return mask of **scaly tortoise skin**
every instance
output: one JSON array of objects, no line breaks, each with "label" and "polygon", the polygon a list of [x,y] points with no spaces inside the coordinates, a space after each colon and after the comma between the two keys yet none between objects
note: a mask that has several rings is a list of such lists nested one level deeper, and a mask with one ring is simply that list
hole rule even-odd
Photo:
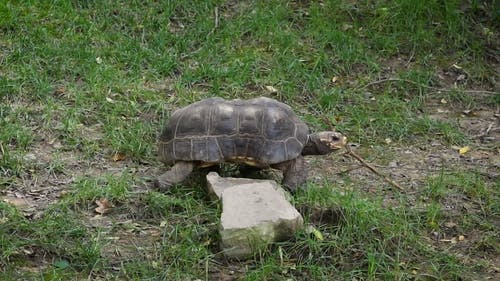
[{"label": "scaly tortoise skin", "polygon": [[346,138],[338,132],[330,131],[310,134],[307,125],[297,117],[289,106],[273,99],[263,97],[246,100],[227,100],[218,97],[205,99],[175,111],[169,120],[159,139],[159,156],[161,161],[173,167],[158,178],[155,183],[158,188],[166,189],[186,178],[192,171],[196,167],[226,162],[240,163],[261,168],[276,168],[283,171],[283,184],[293,192],[307,180],[307,172],[303,155],[316,155],[329,153],[344,146],[346,142]]}]

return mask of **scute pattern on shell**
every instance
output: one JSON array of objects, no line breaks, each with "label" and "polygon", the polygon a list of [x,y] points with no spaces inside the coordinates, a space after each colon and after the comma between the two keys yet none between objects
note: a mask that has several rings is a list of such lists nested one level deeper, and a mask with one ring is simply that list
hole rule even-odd
[{"label": "scute pattern on shell", "polygon": [[266,166],[270,164],[280,163],[298,157],[307,140],[308,128],[306,124],[297,117],[289,106],[272,99],[263,97],[247,100],[226,100],[217,97],[203,100],[180,109],[173,113],[160,137],[159,146],[160,159],[167,164],[172,164],[179,160],[186,161],[199,161],[211,163],[232,162],[252,162],[258,166]]}]

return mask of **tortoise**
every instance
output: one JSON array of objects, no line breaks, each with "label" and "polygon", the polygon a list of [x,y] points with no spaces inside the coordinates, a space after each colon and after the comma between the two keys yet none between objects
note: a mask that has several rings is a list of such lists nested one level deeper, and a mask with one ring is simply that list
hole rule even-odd
[{"label": "tortoise", "polygon": [[310,134],[308,126],[295,115],[290,106],[270,98],[262,97],[245,100],[240,99],[228,100],[217,97],[202,100],[175,111],[167,123],[159,138],[158,148],[160,161],[168,165],[173,165],[170,169],[155,180],[156,187],[160,189],[167,189],[183,180],[197,167],[205,167],[220,163],[228,162],[244,164],[259,168],[274,168],[283,171],[283,185],[293,192],[307,180],[307,171],[303,155],[324,155],[341,148],[346,144],[346,137],[336,131],[328,131]]}]

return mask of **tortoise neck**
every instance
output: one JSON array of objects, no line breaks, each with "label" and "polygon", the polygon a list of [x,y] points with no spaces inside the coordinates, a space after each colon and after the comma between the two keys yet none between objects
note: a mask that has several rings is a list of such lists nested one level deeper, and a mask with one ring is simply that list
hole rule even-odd
[{"label": "tortoise neck", "polygon": [[317,148],[317,146],[315,142],[316,138],[313,136],[309,134],[307,137],[307,141],[303,148],[302,153],[302,155],[316,155],[320,154]]}]

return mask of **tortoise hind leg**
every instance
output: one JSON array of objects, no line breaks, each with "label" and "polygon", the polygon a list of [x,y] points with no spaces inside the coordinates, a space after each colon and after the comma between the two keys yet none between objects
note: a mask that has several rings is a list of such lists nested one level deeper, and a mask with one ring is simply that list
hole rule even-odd
[{"label": "tortoise hind leg", "polygon": [[184,180],[193,170],[196,164],[193,162],[180,161],[175,164],[167,171],[158,177],[154,182],[155,187],[161,190],[167,190],[175,184],[180,182]]},{"label": "tortoise hind leg", "polygon": [[306,181],[308,175],[304,157],[302,156],[297,157],[297,158],[281,163],[273,165],[272,167],[281,170],[283,173],[283,180],[282,184],[291,191],[295,192],[299,186],[303,185]]}]

